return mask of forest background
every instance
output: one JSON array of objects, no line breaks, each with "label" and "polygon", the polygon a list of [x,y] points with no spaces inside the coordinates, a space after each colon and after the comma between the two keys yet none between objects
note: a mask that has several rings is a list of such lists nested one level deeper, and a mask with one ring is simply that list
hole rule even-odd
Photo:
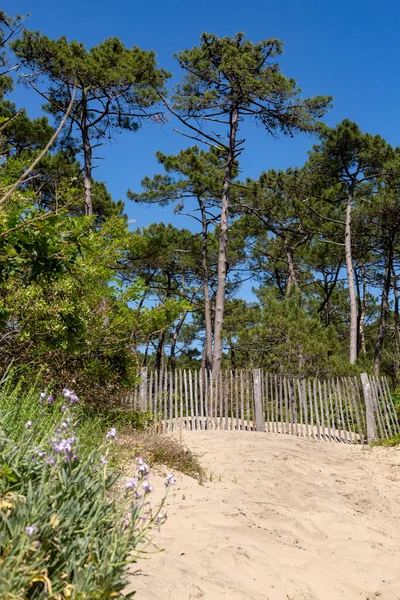
[{"label": "forest background", "polygon": [[[30,180],[3,204],[2,324],[1,359],[4,368],[13,363],[26,375],[40,368],[46,380],[73,378],[79,391],[90,395],[100,389],[111,396],[132,384],[139,364],[155,367],[264,368],[287,373],[317,376],[352,373],[364,369],[385,372],[397,383],[399,365],[398,276],[398,133],[396,101],[399,84],[395,66],[399,53],[395,29],[399,8],[394,2],[385,2],[385,10],[373,2],[288,2],[279,7],[257,2],[246,12],[224,2],[202,9],[202,15],[171,5],[137,6],[88,2],[58,7],[48,2],[4,6],[9,15],[32,13],[22,26],[55,40],[62,36],[82,42],[87,50],[113,35],[126,45],[157,52],[153,74],[141,89],[143,103],[132,122],[112,124],[93,141],[92,166],[85,173],[84,143],[67,125]],[[240,138],[245,140],[243,153],[238,145],[229,160],[221,137],[231,125],[231,107],[218,105],[227,119],[216,136],[209,119],[211,106],[174,104],[172,88],[188,74],[171,55],[197,44],[200,50],[213,41],[214,56],[236,45],[235,32],[243,30],[254,44],[269,38],[262,51],[272,51],[284,77],[294,77],[304,92],[297,95],[289,80],[279,81],[281,105],[254,120],[241,113]],[[4,83],[2,191],[37,157],[67,109],[68,94],[62,108],[43,112],[41,107],[51,87],[42,38],[27,40],[18,26],[12,51],[4,46],[14,89]],[[224,210],[224,169],[230,160],[231,184],[227,197],[227,248],[221,264],[220,217]],[[208,217],[202,224],[198,188],[193,194],[193,180],[208,173],[200,195]],[[300,114],[294,114],[292,100],[319,97]],[[225,37],[225,48],[217,48],[217,38],[198,40],[203,30]],[[87,202],[89,179],[93,188],[93,218]],[[280,45],[271,35],[285,41],[285,53],[280,56]],[[180,55],[183,62],[194,64],[197,57]],[[205,94],[198,77],[196,94]],[[198,148],[172,158],[196,143]],[[4,41],[12,24],[5,22]],[[167,69],[171,78],[155,69]],[[344,251],[347,238],[351,255]]]}]

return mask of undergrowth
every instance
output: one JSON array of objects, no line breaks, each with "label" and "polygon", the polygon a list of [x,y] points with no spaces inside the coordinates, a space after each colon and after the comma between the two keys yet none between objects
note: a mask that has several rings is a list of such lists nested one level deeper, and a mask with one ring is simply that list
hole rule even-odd
[{"label": "undergrowth", "polygon": [[[149,467],[141,456],[135,459],[135,476],[125,483],[123,494],[116,499],[109,493],[119,477],[110,460],[118,441],[117,431],[113,427],[103,436],[100,444],[90,451],[87,446],[83,455],[79,437],[78,397],[68,389],[63,389],[63,398],[57,400],[46,391],[36,395],[31,391],[25,395],[14,390],[9,396],[3,388],[1,395],[0,415],[0,597],[5,600],[102,600],[106,598],[131,598],[135,592],[123,595],[129,572],[128,567],[152,541],[152,531],[164,523],[166,516],[163,510],[166,496],[154,510],[148,500],[153,490],[149,480]],[[170,473],[165,480],[166,491],[176,480]]]},{"label": "undergrowth", "polygon": [[391,437],[387,439],[378,440],[371,442],[371,446],[392,447],[399,445],[400,445],[400,434],[396,434],[396,435]]},{"label": "undergrowth", "polygon": [[150,466],[163,465],[170,469],[174,469],[195,478],[202,478],[204,475],[204,471],[196,455],[177,440],[169,436],[156,434],[157,433],[134,431],[127,431],[122,437],[120,445],[122,461],[128,464],[132,456],[141,455]]}]

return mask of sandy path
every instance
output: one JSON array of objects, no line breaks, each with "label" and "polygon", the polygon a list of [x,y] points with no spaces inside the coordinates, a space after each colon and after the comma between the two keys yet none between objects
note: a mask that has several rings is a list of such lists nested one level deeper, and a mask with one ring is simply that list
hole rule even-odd
[{"label": "sandy path", "polygon": [[168,521],[159,534],[158,544],[166,551],[135,565],[138,570],[131,580],[139,600],[237,599],[304,600],[372,599],[395,600],[400,598],[400,449],[367,448],[299,439],[283,435],[216,431],[186,433],[185,443],[201,456],[202,463],[213,477],[203,485],[181,474],[168,502]]}]

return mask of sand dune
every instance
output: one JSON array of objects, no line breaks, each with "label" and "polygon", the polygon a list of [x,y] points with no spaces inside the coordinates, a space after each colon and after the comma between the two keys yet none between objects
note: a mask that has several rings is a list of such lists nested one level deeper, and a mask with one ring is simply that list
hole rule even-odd
[{"label": "sand dune", "polygon": [[[400,598],[400,449],[369,448],[306,440],[284,435],[220,431],[186,433],[184,442],[198,454],[212,478],[201,485],[189,477],[178,475],[178,481],[168,500],[168,521],[156,540],[165,551],[137,564],[131,580],[139,600],[233,599],[307,600],[368,599],[395,600]],[[157,487],[162,492],[161,479]]]}]

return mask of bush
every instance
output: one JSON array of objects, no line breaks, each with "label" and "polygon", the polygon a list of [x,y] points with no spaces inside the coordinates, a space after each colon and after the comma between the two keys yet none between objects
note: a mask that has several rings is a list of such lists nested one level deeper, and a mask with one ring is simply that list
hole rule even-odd
[{"label": "bush", "polygon": [[[163,511],[164,499],[153,514],[148,499],[152,489],[148,479],[149,469],[141,457],[137,459],[136,478],[127,482],[121,498],[109,493],[118,476],[108,465],[109,457],[116,440],[116,430],[111,428],[104,443],[83,457],[79,457],[80,447],[76,432],[76,395],[64,389],[63,416],[56,425],[49,426],[46,396],[42,408],[45,418],[26,422],[17,441],[15,422],[3,413],[0,419],[0,556],[0,597],[4,600],[18,599],[91,600],[119,597],[126,584],[127,565],[134,562],[138,546],[151,543],[151,532],[166,520]],[[168,475],[166,489],[174,482],[174,478]],[[123,597],[133,597],[133,592]]]}]

